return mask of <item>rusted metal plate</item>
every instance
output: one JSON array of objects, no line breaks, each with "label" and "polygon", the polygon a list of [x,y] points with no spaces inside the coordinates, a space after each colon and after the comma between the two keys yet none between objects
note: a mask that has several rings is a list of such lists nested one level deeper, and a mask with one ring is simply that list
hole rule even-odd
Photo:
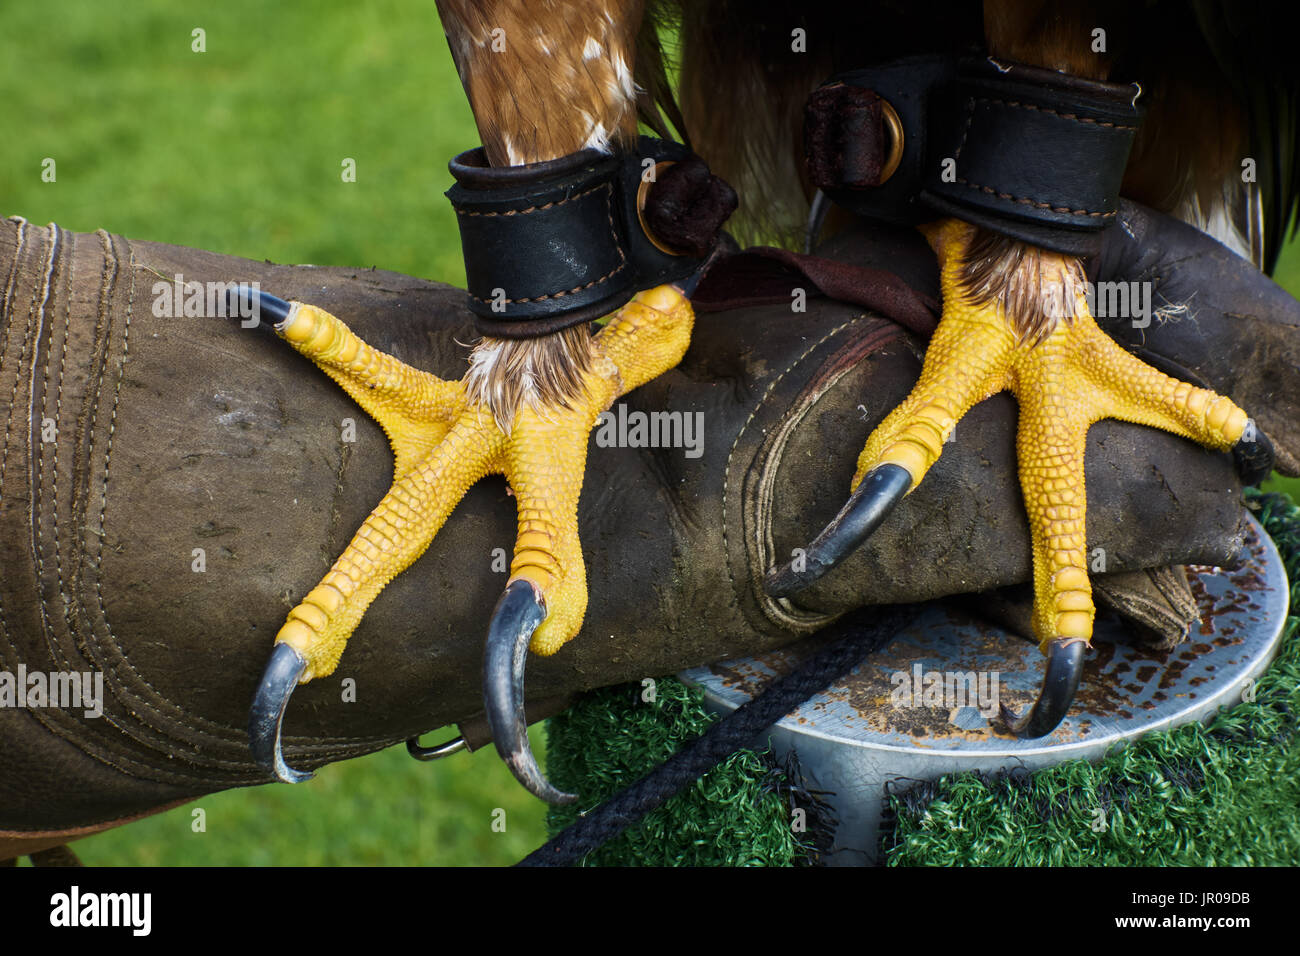
[{"label": "rusted metal plate", "polygon": [[[1031,703],[1041,683],[1044,660],[1036,646],[1002,629],[933,603],[911,626],[841,681],[782,720],[766,736],[780,757],[793,748],[813,787],[830,792],[841,822],[832,863],[864,862],[872,859],[884,784],[894,778],[928,779],[963,770],[993,771],[1014,765],[1034,770],[1074,758],[1093,759],[1150,731],[1208,718],[1218,707],[1239,703],[1246,685],[1263,671],[1276,653],[1288,609],[1288,582],[1277,550],[1253,517],[1240,569],[1193,568],[1191,583],[1201,615],[1186,643],[1164,652],[1135,643],[1119,619],[1100,613],[1080,688],[1069,717],[1049,736],[1038,740],[1018,740],[1003,729],[996,717],[1000,701],[1019,711]],[[759,693],[773,676],[793,669],[808,649],[796,647],[686,671],[681,677],[703,687],[711,709],[727,713]]]}]

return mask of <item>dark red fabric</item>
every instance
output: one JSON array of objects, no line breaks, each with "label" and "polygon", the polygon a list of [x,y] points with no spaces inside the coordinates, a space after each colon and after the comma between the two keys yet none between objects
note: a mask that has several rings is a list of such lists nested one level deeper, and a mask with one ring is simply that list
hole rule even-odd
[{"label": "dark red fabric", "polygon": [[927,339],[937,327],[941,307],[937,300],[914,289],[898,276],[884,270],[860,266],[771,247],[754,247],[719,260],[710,267],[691,297],[694,307],[701,312],[723,311],[751,305],[792,303],[795,288],[805,288],[809,295],[820,294],[863,307],[890,319]]}]

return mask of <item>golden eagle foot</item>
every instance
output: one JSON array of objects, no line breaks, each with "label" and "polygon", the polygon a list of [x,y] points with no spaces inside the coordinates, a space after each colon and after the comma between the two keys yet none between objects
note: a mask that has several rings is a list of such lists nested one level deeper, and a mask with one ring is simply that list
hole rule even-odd
[{"label": "golden eagle foot", "polygon": [[790,595],[819,578],[855,549],[885,520],[891,508],[922,480],[961,417],[976,404],[1007,388],[1015,394],[1020,408],[1017,443],[1020,482],[1031,529],[1034,588],[1034,631],[1049,659],[1042,691],[1032,709],[1021,718],[1006,710],[1002,717],[1018,737],[1041,737],[1052,731],[1065,718],[1079,681],[1084,649],[1091,640],[1095,611],[1086,564],[1084,458],[1087,430],[1095,421],[1110,418],[1161,428],[1221,451],[1234,450],[1243,479],[1250,484],[1267,475],[1272,463],[1269,443],[1230,399],[1169,377],[1138,360],[1103,333],[1092,318],[1081,283],[1073,282],[1068,259],[1045,252],[1040,263],[1043,290],[1072,295],[1074,307],[1037,337],[1020,334],[1000,301],[980,303],[963,285],[960,272],[976,228],[959,220],[945,220],[924,229],[942,267],[943,317],[928,347],[921,376],[908,397],[875,428],[858,460],[850,500],[795,564],[769,572],[765,586],[774,596]]},{"label": "golden eagle foot", "polygon": [[523,675],[527,649],[551,656],[579,632],[587,606],[587,585],[576,516],[590,429],[616,399],[676,365],[687,349],[693,324],[692,307],[678,288],[665,285],[641,293],[619,310],[592,340],[594,361],[579,400],[566,407],[520,407],[507,433],[501,430],[489,409],[471,400],[463,382],[442,380],[370,347],[337,318],[316,307],[261,294],[257,311],[275,322],[275,333],[334,379],[387,433],[396,459],[392,486],[327,574],[288,615],[254,700],[249,723],[250,744],[258,764],[281,781],[296,782],[311,777],[286,765],[279,742],[285,708],[296,685],[332,673],[367,608],[389,582],[422,555],[459,501],[474,483],[487,474],[504,474],[517,500],[518,531],[507,587],[490,624],[485,655],[485,705],[499,752],[529,791],[555,803],[573,799],[547,783],[529,749],[523,714]]}]

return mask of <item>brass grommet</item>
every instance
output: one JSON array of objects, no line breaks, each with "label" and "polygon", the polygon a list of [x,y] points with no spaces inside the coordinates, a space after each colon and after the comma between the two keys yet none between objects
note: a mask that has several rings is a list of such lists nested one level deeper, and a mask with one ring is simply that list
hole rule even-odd
[{"label": "brass grommet", "polygon": [[893,107],[888,101],[881,97],[882,116],[890,137],[890,145],[889,152],[883,165],[878,185],[882,185],[897,171],[902,159],[904,148],[904,133],[901,119]]},{"label": "brass grommet", "polygon": [[644,212],[650,187],[656,182],[661,172],[674,164],[674,161],[662,161],[654,165],[652,177],[647,179],[643,173],[637,193],[636,205],[639,224],[643,232],[652,244],[667,255],[680,256],[687,253],[669,247],[657,238],[645,221]]}]

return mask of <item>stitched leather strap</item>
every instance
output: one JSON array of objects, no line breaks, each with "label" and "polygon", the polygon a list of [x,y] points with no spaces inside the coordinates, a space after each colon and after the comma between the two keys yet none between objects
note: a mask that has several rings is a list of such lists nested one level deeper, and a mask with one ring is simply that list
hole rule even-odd
[{"label": "stitched leather strap", "polygon": [[[1055,251],[1084,256],[1098,250],[1100,232],[1114,221],[1127,158],[1144,110],[1136,104],[1140,89],[1134,85],[1103,83],[989,58],[966,60],[954,66],[938,57],[905,60],[837,76],[810,98],[805,127],[806,146],[813,179],[832,200],[870,218],[916,224],[940,212]],[[876,163],[894,145],[883,121],[876,119],[872,97],[892,105],[901,122],[904,139],[901,162],[892,176],[882,182]]]},{"label": "stitched leather strap", "polygon": [[1052,71],[982,59],[962,63],[954,90],[957,123],[948,123],[932,142],[943,158],[953,158],[955,168],[945,177],[941,163],[930,166],[922,198],[932,208],[1041,246],[1072,254],[1089,254],[1099,250],[1099,232],[1115,220],[1127,158],[1143,112],[1136,104],[1139,87],[1086,80]]},{"label": "stitched leather strap", "polygon": [[[456,182],[447,193],[458,216],[467,275],[468,301],[479,334],[510,338],[537,337],[604,316],[618,308],[640,289],[684,278],[697,269],[712,244],[725,218],[735,207],[735,194],[680,144],[640,137],[635,153],[605,155],[589,149],[548,162],[512,167],[488,167],[482,148],[458,155],[449,165]],[[645,190],[640,189],[650,169],[655,171]],[[657,230],[651,237],[642,218]],[[646,209],[638,213],[638,192]]]}]

